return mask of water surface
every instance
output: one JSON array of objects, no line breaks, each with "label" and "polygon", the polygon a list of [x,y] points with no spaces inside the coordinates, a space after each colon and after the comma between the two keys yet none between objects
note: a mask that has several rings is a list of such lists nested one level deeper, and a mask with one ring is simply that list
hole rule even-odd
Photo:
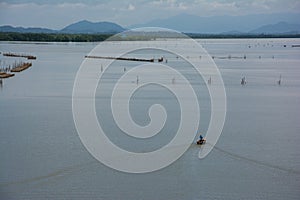
[{"label": "water surface", "polygon": [[[215,59],[214,60],[222,73],[227,95],[227,116],[222,134],[214,150],[203,160],[198,159],[199,147],[193,144],[180,159],[168,167],[152,173],[142,174],[127,174],[110,169],[94,159],[83,146],[76,131],[72,114],[72,91],[75,75],[85,55],[95,47],[97,43],[44,43],[0,42],[0,52],[24,52],[38,56],[31,68],[9,79],[5,79],[0,90],[0,193],[1,199],[172,199],[300,199],[300,155],[299,151],[300,133],[300,48],[291,48],[291,44],[300,44],[300,39],[222,39],[218,40],[198,40]],[[157,148],[168,141],[177,127],[178,115],[178,104],[170,101],[171,95],[155,86],[151,86],[147,92],[137,92],[132,108],[132,116],[140,124],[148,124],[147,107],[156,102],[163,104],[170,113],[170,124],[162,132],[169,133],[168,137],[161,136],[148,145],[134,142],[127,138],[120,139],[114,124],[107,119],[102,120],[112,133],[111,139],[126,148],[138,151],[146,151]],[[96,98],[97,115],[99,120],[108,115],[108,108],[103,104],[110,99],[98,91]],[[208,107],[210,102],[203,96],[203,104],[200,131],[205,132],[210,115]],[[113,73],[107,74],[106,85],[122,74],[124,65],[129,69],[132,64],[116,63]],[[241,57],[246,55],[246,59],[221,59],[216,57],[229,57]],[[247,82],[245,86],[240,86],[240,80],[245,75]],[[281,74],[283,82],[280,86],[276,84]],[[184,67],[169,58],[177,68]],[[198,90],[202,91],[204,87],[200,80]],[[10,61],[0,55],[1,60]]]}]

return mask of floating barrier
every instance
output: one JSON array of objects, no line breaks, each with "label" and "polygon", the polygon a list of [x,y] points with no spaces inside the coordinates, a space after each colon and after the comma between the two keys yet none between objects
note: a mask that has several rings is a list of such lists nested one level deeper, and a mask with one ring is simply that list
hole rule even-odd
[{"label": "floating barrier", "polygon": [[0,78],[3,79],[13,77],[15,74],[6,73],[4,72],[0,72]]},{"label": "floating barrier", "polygon": [[14,72],[20,72],[27,69],[28,68],[32,66],[32,63],[20,63],[22,64],[18,65],[9,71]]},{"label": "floating barrier", "polygon": [[3,53],[3,56],[14,57],[23,57],[28,59],[35,60],[36,58],[37,57],[32,55],[28,55],[13,53]]},{"label": "floating barrier", "polygon": [[[117,57],[113,57],[97,56],[85,56],[85,58],[103,59],[108,59],[119,60],[132,61],[147,62],[154,62],[155,60],[156,59],[151,59],[135,58],[131,58]],[[156,60],[159,62],[162,62],[163,61],[163,57],[160,58]]]}]

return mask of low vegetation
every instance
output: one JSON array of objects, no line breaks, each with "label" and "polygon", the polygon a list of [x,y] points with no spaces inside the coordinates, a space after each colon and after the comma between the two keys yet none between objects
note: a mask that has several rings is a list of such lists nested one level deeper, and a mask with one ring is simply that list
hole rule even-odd
[{"label": "low vegetation", "polygon": [[[107,39],[114,34],[73,34],[51,33],[27,33],[5,32],[0,32],[0,41],[27,41],[50,42],[94,42],[103,41]],[[254,34],[240,34],[236,35],[232,34],[198,34],[188,33],[187,35],[193,38],[300,38],[300,34],[258,34],[260,35]],[[113,40],[154,40],[159,36],[151,36],[147,35],[141,36],[142,35],[135,36],[131,35],[126,37],[122,37],[119,35],[113,37]]]},{"label": "low vegetation", "polygon": [[50,42],[88,42],[103,41],[107,39],[107,38],[111,36],[111,34],[66,34],[46,33],[18,33],[14,32],[14,33],[1,32],[0,35],[0,41],[29,41]]}]

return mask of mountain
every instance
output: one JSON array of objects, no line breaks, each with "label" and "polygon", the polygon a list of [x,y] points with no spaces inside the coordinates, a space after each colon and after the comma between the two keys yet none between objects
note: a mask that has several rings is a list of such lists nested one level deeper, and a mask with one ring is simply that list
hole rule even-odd
[{"label": "mountain", "polygon": [[276,34],[294,33],[300,33],[300,24],[292,24],[285,22],[278,22],[280,23],[272,24],[265,25],[251,31],[250,32],[250,33],[257,34],[271,34],[278,33]]},{"label": "mountain", "polygon": [[29,33],[56,33],[57,31],[45,28],[28,28],[18,27],[14,27],[6,25],[7,26],[0,26],[0,32],[12,32]]},{"label": "mountain", "polygon": [[92,22],[85,20],[81,21],[80,21],[67,26],[61,30],[60,31],[60,32],[65,33],[91,33],[89,34],[96,33],[118,33],[124,31],[125,29],[119,25],[111,22]]},{"label": "mountain", "polygon": [[231,31],[246,33],[266,24],[274,24],[280,21],[285,21],[292,24],[297,24],[300,17],[300,13],[279,13],[275,14],[258,14],[254,15],[234,16],[217,16],[203,17],[194,15],[186,14],[182,14],[174,16],[169,18],[163,19],[157,19],[144,24],[139,24],[131,26],[130,28],[147,27],[162,27],[176,30],[181,32],[190,33],[200,33],[217,34],[227,32],[233,32]]}]

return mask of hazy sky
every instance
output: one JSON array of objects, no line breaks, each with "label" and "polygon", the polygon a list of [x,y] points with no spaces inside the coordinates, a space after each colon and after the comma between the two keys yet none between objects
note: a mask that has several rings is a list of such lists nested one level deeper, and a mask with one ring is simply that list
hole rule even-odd
[{"label": "hazy sky", "polygon": [[124,26],[135,24],[144,23],[159,18],[164,18],[183,13],[192,14],[202,16],[227,15],[242,15],[262,13],[281,13],[300,12],[300,0],[211,0],[134,0],[84,0],[4,0],[0,0],[0,25],[8,25],[30,27],[38,26],[56,29],[60,29],[69,24],[84,19],[92,21],[112,21]]}]

